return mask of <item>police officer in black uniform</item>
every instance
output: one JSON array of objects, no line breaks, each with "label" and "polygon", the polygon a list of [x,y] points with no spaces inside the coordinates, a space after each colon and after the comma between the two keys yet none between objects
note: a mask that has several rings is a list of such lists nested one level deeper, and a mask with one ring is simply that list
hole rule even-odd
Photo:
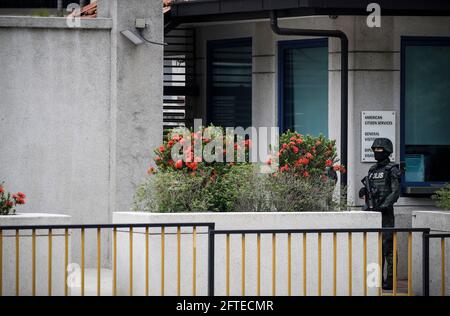
[{"label": "police officer in black uniform", "polygon": [[[364,180],[368,180],[368,186],[363,187],[359,192],[359,198],[365,198],[365,210],[369,210],[369,205],[373,207],[373,211],[377,211],[382,213],[382,227],[395,227],[394,216],[394,210],[393,205],[399,199],[400,185],[400,169],[398,165],[390,161],[389,157],[393,150],[392,142],[386,138],[378,138],[373,141],[372,149],[377,163],[370,168],[368,175]],[[385,261],[387,266],[387,276],[383,281],[382,287],[386,290],[391,290],[393,286],[393,233],[383,233],[382,247],[383,263],[382,271],[384,271]],[[367,187],[371,190],[371,195],[368,194]],[[368,200],[371,196],[371,201]]]}]

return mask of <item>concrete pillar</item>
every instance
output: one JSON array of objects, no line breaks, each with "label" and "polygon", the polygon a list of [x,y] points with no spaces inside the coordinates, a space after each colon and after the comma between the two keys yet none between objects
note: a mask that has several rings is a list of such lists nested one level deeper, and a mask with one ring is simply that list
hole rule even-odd
[{"label": "concrete pillar", "polygon": [[[123,36],[120,32],[127,29],[135,31],[135,18],[146,18],[147,26],[143,33],[147,39],[157,42],[163,42],[163,24],[162,3],[158,1],[136,0],[110,0],[109,5],[109,13],[113,20],[113,28],[111,32],[111,116],[110,203],[110,211],[129,211],[136,187],[143,179],[152,151],[162,140],[162,128],[163,60],[163,46],[146,43],[136,46]],[[99,7],[104,2],[100,0]]]}]

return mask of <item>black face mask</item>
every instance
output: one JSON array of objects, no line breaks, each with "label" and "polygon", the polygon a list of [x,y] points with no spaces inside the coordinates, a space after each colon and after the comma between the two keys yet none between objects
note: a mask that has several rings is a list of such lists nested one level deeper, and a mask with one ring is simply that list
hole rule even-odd
[{"label": "black face mask", "polygon": [[374,152],[375,160],[379,162],[386,160],[389,156],[390,155],[389,153],[385,151],[380,151],[382,152]]}]

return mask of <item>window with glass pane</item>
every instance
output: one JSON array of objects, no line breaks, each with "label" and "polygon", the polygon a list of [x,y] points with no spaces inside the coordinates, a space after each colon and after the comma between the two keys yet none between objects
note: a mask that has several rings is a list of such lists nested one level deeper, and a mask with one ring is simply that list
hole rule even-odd
[{"label": "window with glass pane", "polygon": [[423,38],[402,38],[403,66],[402,70],[403,90],[403,107],[402,111],[403,125],[403,159],[406,164],[406,169],[404,179],[406,183],[450,182],[450,127],[449,123],[450,115],[450,39]]},{"label": "window with glass pane", "polygon": [[240,126],[246,128],[251,126],[252,84],[252,48],[251,39],[234,39],[230,40],[208,41],[208,92],[208,97],[207,116],[208,122],[218,126],[229,127],[235,127]]},{"label": "window with glass pane", "polygon": [[281,109],[280,124],[283,130],[291,129],[303,134],[317,135],[321,134],[328,136],[328,39],[319,39],[317,40],[307,40],[280,42],[279,48],[281,80],[280,89],[280,97]]}]

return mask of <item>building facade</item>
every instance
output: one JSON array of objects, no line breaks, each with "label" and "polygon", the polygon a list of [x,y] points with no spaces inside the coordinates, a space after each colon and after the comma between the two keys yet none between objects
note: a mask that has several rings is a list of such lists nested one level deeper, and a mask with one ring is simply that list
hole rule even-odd
[{"label": "building facade", "polygon": [[[356,210],[362,203],[357,194],[362,180],[373,162],[368,145],[376,135],[390,137],[396,150],[391,158],[405,167],[402,182],[402,195],[397,205],[398,214],[416,209],[433,208],[434,204],[430,197],[433,192],[450,180],[450,170],[446,163],[450,157],[450,131],[445,123],[450,114],[450,43],[450,18],[446,16],[422,16],[384,15],[381,7],[380,27],[371,27],[368,15],[330,15],[291,17],[279,19],[279,27],[297,29],[338,30],[347,34],[349,45],[347,146],[348,196],[350,206]],[[342,146],[341,131],[341,49],[339,39],[319,37],[281,36],[273,32],[268,18],[244,18],[231,21],[206,8],[204,14],[190,17],[189,22],[181,25],[195,29],[195,81],[199,93],[191,98],[193,117],[200,118],[209,123],[227,126],[279,126],[281,131],[291,129],[303,134],[323,134],[337,141],[337,147]],[[175,4],[175,11],[181,18],[189,4]],[[378,118],[382,127],[373,129],[363,125]],[[205,17],[214,13],[213,17],[205,22]]]}]

